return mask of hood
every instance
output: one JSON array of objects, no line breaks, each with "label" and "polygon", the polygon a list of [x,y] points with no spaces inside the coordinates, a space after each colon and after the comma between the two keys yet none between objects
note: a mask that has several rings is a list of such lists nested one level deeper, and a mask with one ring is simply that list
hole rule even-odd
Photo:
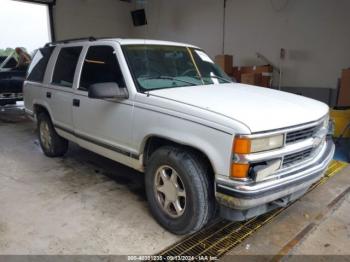
[{"label": "hood", "polygon": [[150,94],[163,98],[183,103],[223,115],[229,118],[237,120],[248,126],[252,133],[266,131],[298,125],[318,120],[327,114],[329,110],[328,106],[321,102],[301,96],[261,87],[233,83],[229,84],[187,87],[157,90],[151,91]]}]

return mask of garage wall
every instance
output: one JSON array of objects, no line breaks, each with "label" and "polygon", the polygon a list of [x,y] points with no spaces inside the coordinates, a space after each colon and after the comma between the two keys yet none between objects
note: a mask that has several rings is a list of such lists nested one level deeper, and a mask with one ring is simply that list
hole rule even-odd
[{"label": "garage wall", "polygon": [[[279,54],[280,48],[285,48],[288,54],[282,64],[284,73],[283,80],[283,87],[318,87],[335,88],[341,69],[350,66],[350,53],[347,49],[350,45],[350,17],[347,12],[350,8],[350,0],[227,0],[225,53],[234,54],[235,66],[264,64],[254,53],[259,52],[266,56],[276,65],[280,65]],[[98,36],[135,37],[177,41],[191,43],[202,47],[212,56],[221,53],[222,45],[223,0],[179,0],[175,1],[161,0],[133,1],[132,4],[116,0],[57,0],[54,10],[55,29],[57,39],[80,37],[92,35]],[[146,7],[148,25],[141,27],[133,27],[130,15],[130,10]]]},{"label": "garage wall", "polygon": [[[248,64],[257,60],[253,55],[257,50],[277,64],[279,63],[279,50],[284,47],[287,51],[287,56],[283,64],[284,73],[283,86],[302,87],[321,87],[336,88],[341,69],[350,66],[350,53],[347,49],[350,45],[350,32],[349,28],[350,18],[347,10],[350,10],[350,1],[344,0],[290,0],[288,6],[283,7],[284,0],[251,0],[247,1],[239,0],[232,0],[228,2],[227,30],[227,52],[236,54],[236,61],[241,64]],[[242,25],[242,31],[238,25]]]},{"label": "garage wall", "polygon": [[134,28],[132,32],[134,37],[147,38],[184,42],[200,46],[204,49],[211,55],[221,53],[222,38],[223,7],[221,0],[178,0],[174,1],[160,0],[149,0],[144,4],[136,4],[133,8],[145,8],[146,12],[148,25]]},{"label": "garage wall", "polygon": [[[235,56],[234,60],[236,65],[251,65],[264,63],[254,54],[258,51],[271,60],[274,64],[279,65],[279,58],[280,48],[284,48],[288,51],[286,58],[282,65],[284,70],[283,87],[313,87],[336,88],[338,79],[342,68],[350,67],[350,53],[348,49],[350,45],[350,16],[348,12],[350,8],[350,1],[345,0],[227,0],[225,52]],[[222,18],[223,0],[194,0],[190,1],[182,0],[173,1],[157,0],[148,0],[143,4],[135,4],[133,8],[146,7],[148,26],[136,28],[131,32],[134,37],[143,37],[188,42],[201,46],[212,56],[222,52]]]},{"label": "garage wall", "polygon": [[117,0],[57,0],[53,10],[56,38],[57,40],[70,38],[74,38],[90,36],[101,37],[128,37],[132,25],[130,15],[131,4]]}]

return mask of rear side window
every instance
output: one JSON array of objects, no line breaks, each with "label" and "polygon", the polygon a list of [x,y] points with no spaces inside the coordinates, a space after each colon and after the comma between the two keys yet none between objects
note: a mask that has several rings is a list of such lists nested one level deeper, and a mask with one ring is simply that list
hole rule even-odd
[{"label": "rear side window", "polygon": [[118,84],[120,88],[125,87],[125,82],[113,47],[109,46],[91,46],[88,51],[84,62],[79,89],[82,90],[87,91],[91,85],[99,83],[114,82]]},{"label": "rear side window", "polygon": [[44,48],[38,49],[29,67],[27,76],[27,80],[35,82],[42,82],[45,74],[47,65],[53,51],[55,47],[48,47]]},{"label": "rear side window", "polygon": [[79,58],[80,54],[82,50],[82,47],[69,47],[65,48],[61,48],[55,67],[52,82],[54,84],[66,87],[72,87],[74,78],[75,71]]}]

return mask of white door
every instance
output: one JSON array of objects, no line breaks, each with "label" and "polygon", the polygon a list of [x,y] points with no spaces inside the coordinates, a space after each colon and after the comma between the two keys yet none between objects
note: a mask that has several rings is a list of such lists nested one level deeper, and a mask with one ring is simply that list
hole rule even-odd
[{"label": "white door", "polygon": [[52,111],[52,120],[56,128],[57,128],[70,133],[73,133],[74,129],[73,127],[72,106],[73,108],[74,90],[73,85],[76,79],[75,74],[80,55],[82,51],[82,46],[72,46],[70,47],[65,47],[60,49],[58,55],[54,68],[52,75],[51,83],[49,84],[50,88],[45,89],[45,98],[50,107]]},{"label": "white door", "polygon": [[[78,88],[75,92],[73,110],[73,118],[75,130],[75,134],[79,139],[80,145],[96,152],[109,156],[106,152],[122,156],[126,161],[129,158],[137,158],[131,148],[131,128],[132,122],[133,104],[129,99],[113,100],[92,99],[88,97],[88,88],[93,84],[100,83],[113,82],[117,83],[119,87],[126,87],[123,75],[122,75],[114,47],[109,45],[93,45],[88,48],[84,62],[83,60]],[[110,158],[119,159],[115,155]]]}]

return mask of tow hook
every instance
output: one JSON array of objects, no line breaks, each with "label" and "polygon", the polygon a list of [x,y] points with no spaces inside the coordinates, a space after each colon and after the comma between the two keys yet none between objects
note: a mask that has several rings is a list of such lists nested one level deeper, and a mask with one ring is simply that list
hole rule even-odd
[{"label": "tow hook", "polygon": [[279,207],[285,207],[289,204],[290,200],[290,198],[288,197],[283,197],[285,198],[281,198],[274,201],[271,203]]}]

